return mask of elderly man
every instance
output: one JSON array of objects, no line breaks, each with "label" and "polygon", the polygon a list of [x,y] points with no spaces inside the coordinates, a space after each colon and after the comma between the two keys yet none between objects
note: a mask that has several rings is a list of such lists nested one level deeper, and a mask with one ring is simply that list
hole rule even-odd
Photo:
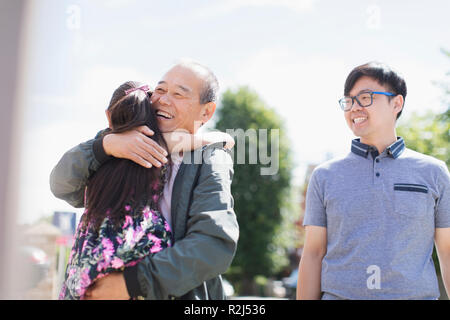
[{"label": "elderly man", "polygon": [[[94,286],[85,294],[88,299],[125,299],[141,297],[148,299],[225,299],[221,276],[230,265],[235,253],[239,232],[237,221],[233,208],[231,189],[233,166],[229,152],[219,142],[184,154],[183,158],[173,158],[171,179],[166,183],[160,205],[161,211],[173,230],[174,242],[173,246],[146,258],[135,266],[126,268],[123,272],[113,273],[96,281]],[[111,157],[125,158],[147,167],[160,166],[167,161],[164,150],[147,136],[154,134],[148,127],[141,127],[136,130],[119,134],[111,134],[85,142],[68,151],[53,170],[51,176],[51,189],[55,196],[64,200],[76,207],[82,207],[85,185],[89,176]],[[169,70],[158,83],[151,97],[152,106],[155,110],[158,118],[158,126],[164,132],[180,130],[195,134],[202,125],[212,118],[216,108],[217,79],[209,69],[199,64],[191,62],[184,62],[176,65]],[[194,160],[202,159],[201,163]]]}]

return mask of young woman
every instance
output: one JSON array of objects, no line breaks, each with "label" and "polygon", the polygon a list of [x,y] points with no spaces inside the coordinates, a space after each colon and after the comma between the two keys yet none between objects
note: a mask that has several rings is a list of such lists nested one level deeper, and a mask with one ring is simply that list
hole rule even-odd
[{"label": "young woman", "polygon": [[[60,299],[83,299],[87,289],[98,279],[110,273],[136,264],[146,256],[158,252],[171,245],[171,233],[170,226],[159,211],[158,201],[163,192],[164,186],[170,175],[170,155],[169,162],[161,168],[146,168],[126,159],[113,158],[100,167],[89,179],[85,194],[85,211],[82,216],[76,232],[66,271],[64,283],[60,293]],[[124,132],[143,125],[147,126],[155,132],[152,137],[158,144],[166,147],[170,153],[188,151],[209,143],[222,141],[226,142],[226,148],[231,148],[235,141],[228,135],[219,132],[202,135],[192,135],[184,132],[162,133],[157,126],[157,120],[149,99],[151,93],[148,86],[135,82],[126,82],[114,91],[107,113],[110,128],[104,134]]]}]

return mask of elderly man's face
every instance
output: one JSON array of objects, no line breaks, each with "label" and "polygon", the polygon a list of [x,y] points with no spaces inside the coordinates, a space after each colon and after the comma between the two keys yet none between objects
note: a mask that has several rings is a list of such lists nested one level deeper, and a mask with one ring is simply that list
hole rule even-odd
[{"label": "elderly man's face", "polygon": [[200,93],[202,88],[203,82],[202,78],[188,68],[181,66],[175,66],[165,74],[154,90],[151,99],[152,105],[156,112],[159,127],[162,132],[167,132],[183,129],[191,133],[195,133],[198,129],[203,121],[202,119],[203,107],[200,103]]}]

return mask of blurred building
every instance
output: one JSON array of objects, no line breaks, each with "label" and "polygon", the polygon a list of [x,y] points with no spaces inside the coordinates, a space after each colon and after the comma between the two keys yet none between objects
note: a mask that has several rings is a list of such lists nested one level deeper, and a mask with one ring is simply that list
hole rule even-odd
[{"label": "blurred building", "polygon": [[[25,299],[41,299],[45,300],[56,299],[58,294],[59,288],[57,281],[57,266],[58,248],[57,243],[63,233],[55,226],[45,221],[42,221],[25,228],[23,242],[23,246],[38,248],[45,252],[48,263],[48,270],[41,279],[28,279],[29,283],[33,283],[33,287],[29,288],[24,292],[23,297]],[[34,264],[30,267],[34,268],[39,267]],[[36,278],[38,275],[34,275]]]}]

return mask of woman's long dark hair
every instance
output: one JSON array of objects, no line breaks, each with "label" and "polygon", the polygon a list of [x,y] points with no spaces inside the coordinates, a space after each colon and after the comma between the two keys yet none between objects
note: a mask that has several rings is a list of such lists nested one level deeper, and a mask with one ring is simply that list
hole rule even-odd
[{"label": "woman's long dark hair", "polygon": [[[146,168],[126,159],[113,158],[101,166],[88,180],[86,194],[85,214],[83,218],[85,228],[88,224],[98,230],[103,220],[108,216],[110,220],[115,226],[119,226],[127,215],[141,214],[143,208],[148,205],[153,209],[157,209],[157,196],[162,193],[165,177],[169,174],[166,170],[154,167]],[[167,149],[165,141],[157,125],[156,115],[151,107],[150,93],[139,89],[125,95],[126,90],[142,87],[141,83],[129,81],[121,85],[113,94],[108,108],[112,129],[104,135],[124,132],[143,125],[147,126],[155,132],[151,138]],[[171,167],[166,164],[166,168]]]}]

